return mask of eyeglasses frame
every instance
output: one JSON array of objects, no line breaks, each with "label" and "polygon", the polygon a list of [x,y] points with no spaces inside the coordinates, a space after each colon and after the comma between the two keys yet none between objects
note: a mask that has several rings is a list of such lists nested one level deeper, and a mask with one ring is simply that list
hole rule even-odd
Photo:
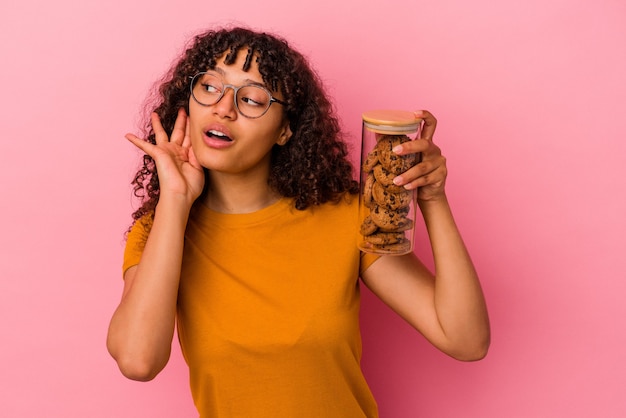
[{"label": "eyeglasses frame", "polygon": [[[240,86],[235,86],[231,84],[225,84],[220,80],[223,88],[217,100],[211,104],[205,104],[200,102],[195,96],[193,92],[194,86],[195,85],[194,80],[198,77],[210,73],[207,71],[197,73],[193,76],[189,76],[190,80],[190,93],[195,102],[202,106],[208,107],[219,103],[225,94],[227,89],[230,88],[234,91],[233,98],[234,104],[237,111],[240,115],[249,119],[256,119],[261,117],[267,113],[273,103],[278,103],[286,107],[287,103],[274,97],[268,89],[260,85],[251,83]],[[253,117],[243,114],[239,108],[237,101],[237,94],[240,89],[245,87],[249,87],[251,86],[260,88],[266,92],[270,99],[269,104],[262,114],[258,116],[253,116]]]}]

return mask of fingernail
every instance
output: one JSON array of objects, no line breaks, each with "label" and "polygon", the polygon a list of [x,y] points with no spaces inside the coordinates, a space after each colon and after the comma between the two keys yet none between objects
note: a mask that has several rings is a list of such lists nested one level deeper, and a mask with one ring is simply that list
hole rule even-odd
[{"label": "fingernail", "polygon": [[393,183],[396,185],[401,185],[403,182],[403,178],[401,176],[397,176],[393,179]]},{"label": "fingernail", "polygon": [[395,146],[392,150],[393,152],[397,154],[402,152],[403,148],[402,145],[399,145]]}]

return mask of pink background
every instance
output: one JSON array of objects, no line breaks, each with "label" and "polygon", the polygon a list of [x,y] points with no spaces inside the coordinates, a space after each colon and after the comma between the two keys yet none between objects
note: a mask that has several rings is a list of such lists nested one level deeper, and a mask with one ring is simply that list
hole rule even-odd
[{"label": "pink background", "polygon": [[[97,2],[6,0],[0,6],[1,108],[0,199],[0,417],[195,417],[188,390],[186,369],[177,346],[166,370],[151,383],[130,382],[121,376],[105,348],[106,327],[122,291],[120,264],[124,231],[130,220],[131,203],[129,183],[140,155],[122,137],[135,129],[140,105],[151,83],[167,68],[190,35],[213,24],[236,21],[284,35],[312,60],[334,97],[345,129],[358,141],[361,112],[372,108],[431,109],[440,121],[436,140],[447,154],[450,172],[447,189],[459,223],[482,277],[492,319],[493,341],[489,357],[478,363],[459,363],[440,354],[366,291],[363,309],[364,367],[384,417],[626,417],[625,363],[626,273],[626,185],[626,3],[621,0],[532,0],[513,2],[448,0],[367,2],[323,0],[313,2],[241,0],[236,2],[117,0]],[[430,263],[429,255],[423,248],[417,251]]]}]

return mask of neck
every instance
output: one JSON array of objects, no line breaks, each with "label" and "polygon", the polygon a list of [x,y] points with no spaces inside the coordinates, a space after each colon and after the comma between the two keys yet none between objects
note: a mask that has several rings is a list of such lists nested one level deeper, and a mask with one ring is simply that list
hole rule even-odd
[{"label": "neck", "polygon": [[280,195],[271,189],[267,183],[267,176],[261,176],[251,179],[249,177],[241,178],[240,176],[210,171],[207,176],[208,186],[207,191],[204,196],[202,203],[212,210],[222,213],[249,213],[257,211],[271,205],[280,199]]}]

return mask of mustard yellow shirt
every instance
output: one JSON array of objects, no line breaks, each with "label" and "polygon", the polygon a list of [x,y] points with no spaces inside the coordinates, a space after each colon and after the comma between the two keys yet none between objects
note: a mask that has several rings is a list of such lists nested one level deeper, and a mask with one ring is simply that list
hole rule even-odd
[{"label": "mustard yellow shirt", "polygon": [[[199,203],[194,206],[187,226],[178,302],[178,337],[189,369],[192,395],[201,417],[282,418],[378,417],[377,407],[360,368],[361,342],[359,327],[359,274],[376,260],[374,256],[361,254],[356,246],[358,198],[350,197],[337,204],[326,204],[301,211],[294,209],[291,200],[285,198],[266,208],[250,214],[225,214],[212,211]],[[138,221],[130,232],[125,253],[124,269],[138,263],[147,234],[144,223]]]}]

